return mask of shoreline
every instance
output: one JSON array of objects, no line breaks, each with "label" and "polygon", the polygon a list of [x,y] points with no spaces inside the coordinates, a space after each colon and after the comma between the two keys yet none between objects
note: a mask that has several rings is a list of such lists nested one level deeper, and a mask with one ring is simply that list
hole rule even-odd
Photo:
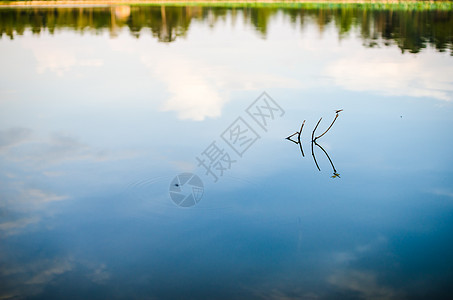
[{"label": "shoreline", "polygon": [[235,0],[231,1],[225,0],[145,0],[29,0],[27,1],[0,1],[0,6],[49,6],[72,5],[156,5],[169,5],[173,4],[180,5],[182,4],[187,5],[211,5],[242,4],[246,5],[253,4],[325,4],[402,4],[431,4],[435,5],[446,4],[453,4],[453,1],[449,0],[428,1],[406,0]]},{"label": "shoreline", "polygon": [[0,1],[0,9],[15,8],[78,8],[101,7],[124,6],[187,6],[237,8],[255,7],[258,8],[262,7],[285,8],[318,8],[333,7],[356,6],[367,9],[384,9],[409,10],[413,9],[430,10],[441,10],[446,11],[453,10],[453,0],[424,1],[410,0],[309,0],[235,0],[231,1],[225,0],[131,0],[38,0],[16,1]]}]

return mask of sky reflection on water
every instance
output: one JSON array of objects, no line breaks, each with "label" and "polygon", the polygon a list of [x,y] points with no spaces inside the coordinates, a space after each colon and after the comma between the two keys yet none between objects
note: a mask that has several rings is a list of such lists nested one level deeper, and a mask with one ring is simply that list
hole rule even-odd
[{"label": "sky reflection on water", "polygon": [[[398,41],[388,46],[368,47],[356,26],[339,36],[339,23],[326,22],[319,31],[319,16],[305,19],[303,26],[293,26],[287,17],[296,11],[276,10],[266,24],[265,36],[247,22],[247,17],[225,8],[221,18],[210,19],[208,7],[202,9],[201,17],[192,20],[182,36],[167,44],[152,34],[130,35],[132,30],[119,26],[114,35],[102,25],[96,34],[81,34],[77,28],[66,26],[43,30],[37,36],[28,29],[11,39],[1,38],[0,105],[0,298],[58,299],[85,298],[184,299],[449,299],[453,265],[453,204],[451,139],[453,87],[452,57],[448,51],[440,52],[435,43],[428,43],[416,53],[402,52]],[[261,137],[216,184],[202,172],[195,158],[231,124],[265,90],[286,112],[274,121],[267,132],[254,125]],[[178,208],[171,200],[167,191],[174,176],[183,172],[197,173],[206,186],[202,201],[189,209]],[[318,171],[310,155],[310,134],[321,116],[320,134],[326,129],[338,109],[344,109],[334,126],[319,142],[332,159],[342,178],[333,178],[329,161],[318,153]],[[305,119],[306,123],[301,140],[307,155],[302,158],[298,147],[284,138],[298,130]],[[161,24],[160,8],[138,8],[148,22]],[[249,14],[259,16],[270,12],[252,8]],[[398,11],[399,17],[411,21],[410,12]],[[167,8],[170,15],[184,10]],[[446,11],[447,21],[451,25],[451,11]],[[133,22],[129,16],[121,22]],[[451,49],[451,41],[443,49]]]}]

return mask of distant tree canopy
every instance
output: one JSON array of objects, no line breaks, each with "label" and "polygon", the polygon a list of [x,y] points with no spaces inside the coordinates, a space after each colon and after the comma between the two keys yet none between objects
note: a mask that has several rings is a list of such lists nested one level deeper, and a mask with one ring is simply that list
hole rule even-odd
[{"label": "distant tree canopy", "polygon": [[302,28],[310,23],[316,24],[322,33],[328,25],[333,24],[341,38],[353,31],[359,33],[365,46],[370,47],[385,45],[396,45],[404,52],[418,53],[429,44],[439,51],[449,51],[453,56],[453,9],[392,9],[392,7],[369,7],[361,5],[300,5],[295,7],[249,7],[169,6],[127,6],[68,8],[64,7],[34,8],[0,8],[0,37],[7,36],[12,39],[28,30],[37,35],[45,29],[52,34],[60,29],[70,29],[75,31],[99,33],[108,30],[114,37],[119,29],[128,28],[131,34],[137,37],[144,33],[143,28],[150,29],[152,35],[162,42],[171,42],[187,33],[192,20],[207,22],[211,27],[229,16],[234,19],[240,16],[257,30],[258,34],[265,38],[271,21],[280,13],[294,25]]}]

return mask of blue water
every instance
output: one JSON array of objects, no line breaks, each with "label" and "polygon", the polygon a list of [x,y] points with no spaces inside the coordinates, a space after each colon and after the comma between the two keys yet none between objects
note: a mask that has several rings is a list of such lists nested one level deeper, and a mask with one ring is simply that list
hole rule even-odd
[{"label": "blue water", "polygon": [[[357,29],[340,37],[333,21],[320,30],[315,19],[307,19],[303,27],[295,26],[279,12],[268,22],[265,36],[229,10],[223,19],[213,21],[208,18],[193,20],[185,35],[165,44],[144,29],[138,39],[126,28],[81,33],[65,26],[52,33],[46,30],[34,35],[30,29],[12,39],[0,38],[0,290],[0,299],[427,299],[452,299],[450,286],[453,275],[453,137],[453,56],[429,45],[418,53],[402,52],[397,45],[366,48]],[[204,185],[199,203],[183,208],[173,202],[168,190],[179,188],[172,180],[181,173],[196,174]],[[259,137],[239,156],[221,136],[239,116]],[[215,180],[197,160],[213,141],[234,162]],[[267,124],[263,129],[246,110],[265,92],[281,109],[266,118]],[[326,155],[315,145],[314,149],[320,172],[311,153],[311,134],[318,120],[323,117],[315,136],[325,131],[339,110],[343,108],[331,129],[317,141],[327,152],[339,176],[333,179],[333,170]],[[305,158],[297,145],[284,139],[298,130],[305,119],[301,140]]]}]

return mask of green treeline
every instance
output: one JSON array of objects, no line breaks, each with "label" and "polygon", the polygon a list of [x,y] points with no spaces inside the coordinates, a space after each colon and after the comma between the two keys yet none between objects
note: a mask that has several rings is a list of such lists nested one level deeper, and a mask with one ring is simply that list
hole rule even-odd
[{"label": "green treeline", "polygon": [[321,32],[330,24],[334,24],[340,38],[353,31],[359,33],[365,46],[370,47],[385,45],[397,45],[401,50],[416,53],[429,45],[433,46],[439,51],[449,51],[453,56],[453,11],[449,9],[405,9],[375,8],[358,5],[301,5],[297,7],[220,7],[198,6],[127,6],[70,8],[64,7],[36,8],[0,8],[0,37],[7,36],[12,39],[17,35],[21,35],[28,29],[36,35],[45,30],[52,34],[61,29],[69,29],[80,32],[100,33],[108,30],[113,37],[122,29],[127,28],[132,35],[138,37],[149,32],[161,42],[170,42],[186,34],[192,21],[204,22],[214,27],[217,22],[224,22],[228,16],[234,20],[240,17],[255,28],[259,34],[265,37],[271,20],[281,13],[293,25],[302,27],[315,23]]}]

